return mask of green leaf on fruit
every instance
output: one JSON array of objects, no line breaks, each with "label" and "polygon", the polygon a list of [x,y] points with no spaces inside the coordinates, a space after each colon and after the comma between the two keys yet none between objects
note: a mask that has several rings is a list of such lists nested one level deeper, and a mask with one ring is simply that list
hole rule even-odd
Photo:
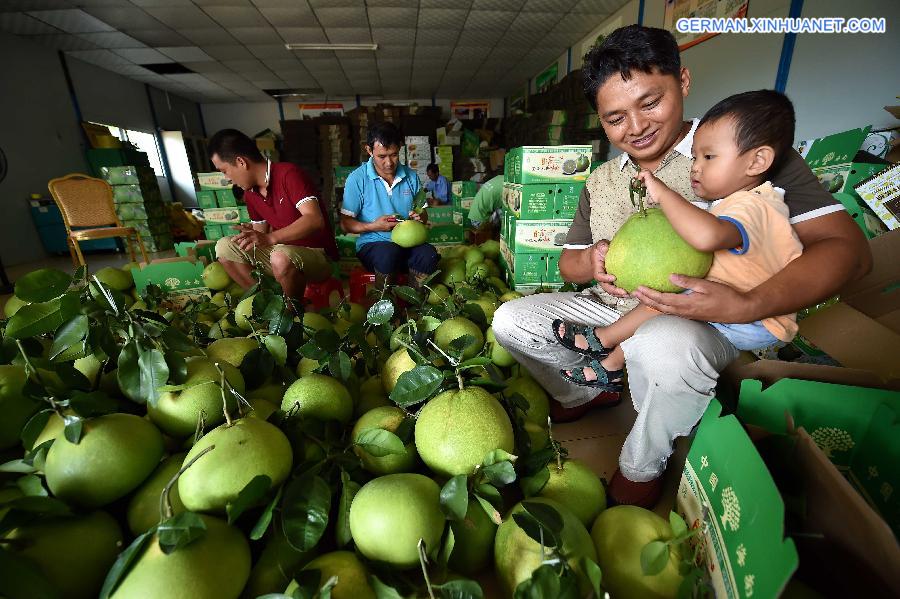
[{"label": "green leaf on fruit", "polygon": [[378,325],[385,324],[390,320],[394,313],[394,304],[389,300],[383,299],[378,301],[368,310],[367,317],[367,322],[371,324]]},{"label": "green leaf on fruit", "polygon": [[263,497],[268,493],[272,485],[272,481],[270,477],[266,475],[257,475],[247,483],[237,496],[234,501],[226,504],[227,521],[230,524],[234,523],[246,510],[253,507],[258,504]]},{"label": "green leaf on fruit", "polygon": [[384,457],[390,455],[402,455],[406,453],[406,449],[401,439],[391,432],[380,428],[365,428],[359,432],[354,443],[356,445],[374,457]]},{"label": "green leaf on fruit", "polygon": [[669,551],[668,544],[659,540],[648,543],[641,550],[640,558],[641,568],[644,575],[649,576],[653,576],[658,574],[664,570],[669,560]]},{"label": "green leaf on fruit", "polygon": [[107,574],[100,592],[99,599],[108,599],[118,585],[125,577],[128,571],[141,554],[156,532],[156,526],[146,532],[138,536],[118,557]]},{"label": "green leaf on fruit", "polygon": [[339,502],[336,526],[336,539],[338,547],[342,547],[348,544],[352,541],[352,536],[349,524],[349,513],[352,502],[356,494],[361,487],[358,483],[352,480],[347,472],[342,470],[341,473],[341,479],[342,487]]},{"label": "green leaf on fruit", "polygon": [[72,282],[72,277],[64,272],[56,269],[45,268],[33,271],[21,277],[16,281],[14,290],[15,296],[24,301],[32,303],[39,302],[46,302],[58,297],[68,289]]},{"label": "green leaf on fruit", "polygon": [[544,503],[540,503],[526,500],[521,504],[525,511],[534,517],[542,526],[553,534],[558,535],[562,532],[563,524],[562,517],[556,509]]},{"label": "green leaf on fruit", "polygon": [[[167,350],[165,354],[166,363],[169,369],[169,381],[174,384],[183,384],[187,379],[187,365],[185,357],[173,350]],[[161,394],[164,390],[162,387],[159,390]]]},{"label": "green leaf on fruit", "polygon": [[284,338],[279,335],[265,335],[261,340],[263,344],[275,360],[275,363],[280,366],[284,366],[286,364],[287,356],[287,344]]},{"label": "green leaf on fruit", "polygon": [[369,576],[369,583],[375,593],[376,599],[404,599],[404,597],[393,587],[383,582],[376,576],[373,574]]},{"label": "green leaf on fruit", "polygon": [[86,340],[89,330],[89,321],[86,315],[81,314],[64,323],[56,330],[53,341],[50,348],[49,355],[51,361],[56,360],[65,354],[71,352],[73,347],[83,353],[86,344]]},{"label": "green leaf on fruit", "polygon": [[420,318],[419,323],[418,330],[421,332],[431,332],[437,329],[440,325],[442,321],[434,316],[424,316]]},{"label": "green leaf on fruit", "polygon": [[48,491],[44,488],[41,478],[32,474],[28,474],[16,480],[16,484],[25,496],[39,496],[44,497],[48,496]]},{"label": "green leaf on fruit", "polygon": [[66,415],[64,418],[65,423],[64,430],[64,436],[71,444],[79,444],[83,431],[83,419],[79,417]]},{"label": "green leaf on fruit", "polygon": [[591,585],[594,596],[598,598],[603,597],[602,586],[602,573],[598,564],[593,560],[588,557],[584,556],[579,560],[581,571],[587,578]]},{"label": "green leaf on fruit", "polygon": [[393,288],[394,294],[401,299],[413,305],[421,305],[423,300],[419,293],[411,287],[407,286],[397,286]]},{"label": "green leaf on fruit", "polygon": [[278,487],[277,493],[267,505],[259,517],[257,521],[251,530],[250,535],[250,539],[256,541],[262,538],[268,529],[273,517],[274,510],[279,503],[281,498],[284,485]]},{"label": "green leaf on fruit", "polygon": [[474,485],[474,491],[476,495],[484,498],[490,502],[496,509],[502,509],[503,503],[500,492],[495,486],[485,483],[484,483]]},{"label": "green leaf on fruit", "polygon": [[328,364],[329,370],[334,377],[342,381],[346,381],[350,377],[352,366],[350,358],[345,352],[341,350],[331,355]]},{"label": "green leaf on fruit", "polygon": [[550,475],[549,468],[545,467],[532,476],[519,479],[523,494],[527,497],[531,497],[539,494],[549,481]]},{"label": "green leaf on fruit", "polygon": [[46,425],[54,411],[51,409],[45,409],[38,412],[27,421],[21,432],[20,438],[24,447],[34,449],[33,445]]},{"label": "green leaf on fruit", "polygon": [[496,449],[489,452],[482,461],[482,465],[486,467],[503,461],[514,462],[517,460],[517,456],[509,453],[501,449]]},{"label": "green leaf on fruit", "polygon": [[83,392],[77,390],[72,392],[69,402],[69,407],[73,409],[77,414],[85,418],[90,418],[116,412],[119,407],[118,402],[102,391]]},{"label": "green leaf on fruit", "polygon": [[464,475],[457,475],[448,480],[442,488],[440,492],[440,506],[442,511],[449,520],[455,520],[460,521],[464,519],[467,511],[468,503],[468,492],[467,477]]},{"label": "green leaf on fruit", "polygon": [[680,537],[688,532],[688,528],[686,523],[680,515],[673,511],[669,515],[669,521],[674,537]]},{"label": "green leaf on fruit", "polygon": [[502,461],[487,466],[481,470],[482,473],[491,484],[498,487],[508,485],[516,480],[516,474],[512,463],[508,461]]},{"label": "green leaf on fruit", "polygon": [[331,493],[328,484],[317,475],[304,475],[289,482],[285,487],[282,503],[282,530],[289,544],[297,551],[309,551],[317,545],[327,527],[331,502]]},{"label": "green leaf on fruit", "polygon": [[458,579],[439,585],[432,585],[432,590],[438,591],[438,596],[444,599],[483,599],[483,591],[477,582],[470,580]]},{"label": "green leaf on fruit", "polygon": [[261,347],[256,347],[248,352],[244,357],[240,366],[240,371],[245,381],[247,388],[256,388],[263,384],[271,375],[274,370],[275,364],[275,360],[271,354],[265,349]]},{"label": "green leaf on fruit", "polygon": [[55,331],[65,322],[73,318],[78,312],[80,308],[80,302],[77,296],[71,294],[67,294],[58,298],[42,303],[34,303],[23,306],[8,320],[4,334],[14,339],[24,339]]},{"label": "green leaf on fruit", "polygon": [[444,567],[446,567],[453,552],[456,543],[454,531],[452,526],[446,526],[441,543],[440,549],[436,558],[437,563]]},{"label": "green leaf on fruit", "polygon": [[499,526],[502,522],[502,516],[493,504],[480,495],[476,494],[475,498],[484,511],[495,524]]},{"label": "green leaf on fruit", "polygon": [[429,365],[420,365],[407,372],[401,374],[395,387],[390,394],[390,399],[399,406],[405,408],[426,401],[441,387],[444,377],[441,371]]},{"label": "green leaf on fruit", "polygon": [[191,512],[183,512],[168,519],[157,526],[158,542],[161,551],[168,555],[202,537],[206,531],[206,524],[198,514]]}]

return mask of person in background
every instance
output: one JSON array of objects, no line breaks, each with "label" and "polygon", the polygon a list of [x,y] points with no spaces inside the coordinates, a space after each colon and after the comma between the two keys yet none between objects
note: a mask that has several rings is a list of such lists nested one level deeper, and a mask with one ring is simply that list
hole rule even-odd
[{"label": "person in background", "polygon": [[273,163],[262,155],[253,140],[236,129],[224,129],[213,135],[208,144],[208,154],[214,166],[242,190],[251,223],[237,226],[238,234],[218,239],[216,246],[216,256],[232,279],[246,290],[254,284],[252,274],[253,262],[259,262],[280,283],[286,297],[296,300],[303,298],[307,282],[317,282],[327,279],[331,274],[330,260],[336,260],[338,256],[335,239],[325,216],[326,212],[315,186],[309,176],[295,165],[283,162]]},{"label": "person in background", "polygon": [[425,190],[431,192],[433,199],[428,203],[433,206],[439,206],[449,204],[451,196],[450,184],[446,178],[440,174],[437,164],[432,163],[427,166],[426,172],[429,180],[425,184]]},{"label": "person in background", "polygon": [[346,180],[341,211],[341,227],[345,232],[359,234],[356,244],[357,256],[367,270],[376,274],[377,286],[382,286],[395,273],[409,271],[411,286],[419,286],[436,269],[439,257],[433,245],[426,243],[410,248],[404,248],[391,241],[391,232],[401,219],[409,219],[427,223],[427,212],[423,210],[424,193],[420,194],[419,180],[415,171],[399,163],[399,151],[405,140],[393,123],[375,123],[369,128],[366,147],[370,159],[352,172]]},{"label": "person in background", "polygon": [[468,217],[472,224],[473,228],[481,228],[483,224],[490,222],[496,224],[499,220],[502,209],[502,197],[504,177],[502,174],[494,177],[486,182],[479,188],[474,197],[469,213]]}]

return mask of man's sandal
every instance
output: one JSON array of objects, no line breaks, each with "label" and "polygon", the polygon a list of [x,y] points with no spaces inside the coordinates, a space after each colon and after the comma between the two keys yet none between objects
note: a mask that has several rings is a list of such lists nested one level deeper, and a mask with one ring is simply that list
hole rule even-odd
[{"label": "man's sandal", "polygon": [[[552,328],[554,336],[563,347],[590,357],[599,360],[605,359],[611,351],[611,349],[606,348],[596,336],[594,329],[596,327],[566,322],[560,319],[555,319],[552,324]],[[585,337],[588,345],[587,349],[578,348],[575,344],[575,338],[578,334]],[[560,336],[559,329],[561,325],[564,327],[564,335]]]},{"label": "man's sandal", "polygon": [[[578,367],[571,369],[571,375],[564,370],[560,370],[560,373],[568,382],[582,386],[601,389],[606,391],[621,392],[624,388],[622,380],[624,377],[624,370],[607,371],[598,360],[592,358],[587,367]],[[592,368],[597,378],[588,382],[584,374],[585,368]]]}]

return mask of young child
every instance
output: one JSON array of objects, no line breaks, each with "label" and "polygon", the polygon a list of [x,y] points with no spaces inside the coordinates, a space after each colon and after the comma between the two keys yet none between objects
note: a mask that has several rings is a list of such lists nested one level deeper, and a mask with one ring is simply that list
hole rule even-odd
[{"label": "young child", "polygon": [[[691,186],[698,197],[715,201],[707,212],[673,191],[646,169],[635,175],[645,185],[650,203],[659,205],[676,231],[695,249],[716,253],[706,279],[726,284],[742,292],[755,288],[802,254],[802,245],[788,222],[788,209],[783,200],[783,190],[773,187],[765,177],[792,148],[795,119],[792,103],[782,94],[767,89],[732,96],[716,104],[701,120],[694,136],[692,153]],[[558,320],[553,323],[554,334],[564,346],[591,357],[589,366],[560,371],[563,377],[576,384],[621,391],[625,357],[620,344],[634,333],[639,326],[660,313],[646,306],[639,306],[609,326],[591,329]],[[739,350],[765,348],[778,340],[789,342],[798,332],[794,313],[745,324],[709,323]]]}]

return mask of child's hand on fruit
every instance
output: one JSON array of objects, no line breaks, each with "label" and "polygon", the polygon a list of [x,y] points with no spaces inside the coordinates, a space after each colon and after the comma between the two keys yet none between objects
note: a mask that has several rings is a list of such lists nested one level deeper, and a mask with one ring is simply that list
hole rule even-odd
[{"label": "child's hand on fruit", "polygon": [[641,169],[639,173],[634,177],[642,181],[647,190],[647,195],[645,199],[648,204],[659,204],[660,200],[670,189],[650,171],[647,169]]}]

